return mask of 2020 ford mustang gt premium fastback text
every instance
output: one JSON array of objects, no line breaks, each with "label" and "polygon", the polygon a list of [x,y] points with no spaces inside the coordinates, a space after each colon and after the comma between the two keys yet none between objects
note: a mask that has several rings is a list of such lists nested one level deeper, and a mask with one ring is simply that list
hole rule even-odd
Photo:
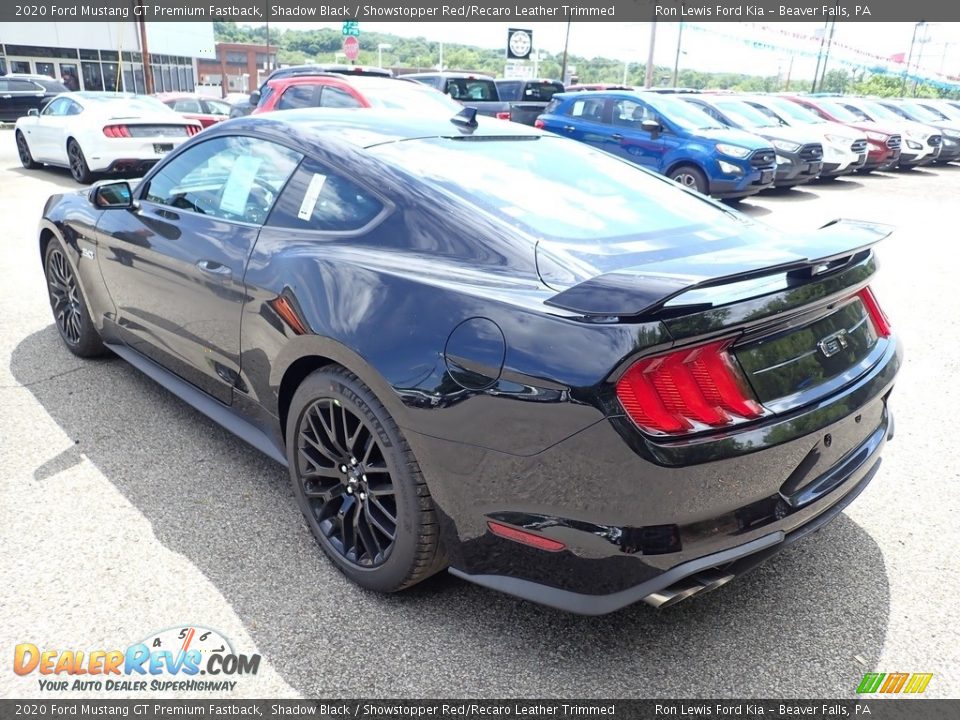
[{"label": "2020 ford mustang gt premium fastback text", "polygon": [[48,200],[38,234],[56,326],[68,348],[82,357],[112,351],[288,468],[296,498],[321,547],[345,574],[364,587],[385,591],[401,590],[443,569],[488,587],[579,613],[604,614],[643,599],[658,607],[716,587],[831,520],[870,483],[893,427],[887,403],[902,358],[899,345],[869,286],[877,266],[872,246],[888,232],[868,223],[838,221],[808,233],[787,236],[618,158],[532,128],[476,117],[469,107],[455,117],[418,118],[380,110],[304,110],[230,121],[206,130],[163,159],[135,187],[116,181]]}]

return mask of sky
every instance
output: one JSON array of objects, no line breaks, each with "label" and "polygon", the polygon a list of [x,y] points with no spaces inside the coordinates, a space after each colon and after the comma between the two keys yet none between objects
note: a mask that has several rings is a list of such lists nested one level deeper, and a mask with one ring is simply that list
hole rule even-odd
[{"label": "sky", "polygon": [[[823,29],[823,23],[766,23],[767,30],[745,23],[684,23],[679,67],[705,71],[734,72],[770,75],[789,72],[796,78],[813,77],[818,43],[791,38],[786,33],[813,35]],[[559,53],[563,48],[566,22],[360,22],[360,30],[391,33],[407,37],[424,37],[430,41],[469,44],[494,48],[504,47],[508,27],[523,27],[533,31],[534,46],[546,52]],[[645,63],[649,45],[650,23],[572,22],[570,36],[570,52],[587,57],[606,56],[632,63]],[[909,50],[915,23],[837,22],[833,39],[835,50],[842,44],[885,57]],[[919,30],[914,53],[914,65],[919,60],[923,70],[960,75],[960,23],[928,23]],[[669,67],[674,64],[680,22],[658,22],[655,46],[655,63]],[[298,28],[340,27],[340,23],[271,23],[271,27]],[[754,47],[746,43],[755,42],[779,46],[778,50]],[[389,64],[389,51],[385,51],[384,64]]]}]

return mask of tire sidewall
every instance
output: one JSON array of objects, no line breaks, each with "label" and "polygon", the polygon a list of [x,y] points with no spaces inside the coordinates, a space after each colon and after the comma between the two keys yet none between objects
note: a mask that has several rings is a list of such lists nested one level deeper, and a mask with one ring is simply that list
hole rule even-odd
[{"label": "tire sidewall", "polygon": [[75,354],[81,357],[90,357],[104,353],[104,348],[100,337],[90,317],[89,311],[76,268],[70,257],[70,251],[59,237],[54,236],[48,243],[44,255],[44,276],[47,286],[48,305],[54,313],[49,286],[50,260],[52,253],[56,250],[62,254],[73,276],[79,301],[79,306],[81,331],[79,341],[75,344],[70,343],[64,336],[54,315],[54,321],[58,334],[66,347]]},{"label": "tire sidewall", "polygon": [[[418,548],[421,513],[416,484],[407,456],[406,444],[386,410],[369,389],[361,381],[335,369],[323,369],[315,372],[302,382],[295,393],[289,410],[286,429],[286,450],[293,493],[306,522],[318,543],[343,573],[362,586],[372,590],[391,592],[400,587],[410,574],[415,562]],[[363,568],[344,558],[328,541],[315,521],[304,493],[297,466],[299,429],[303,416],[315,401],[324,398],[339,400],[366,422],[380,444],[393,483],[397,509],[397,534],[389,555],[382,564],[374,568]]]},{"label": "tire sidewall", "polygon": [[18,156],[21,154],[19,153],[21,141],[27,154],[27,158],[20,157],[21,165],[27,169],[31,169],[37,165],[33,158],[26,138],[20,130],[16,130],[15,138],[18,148]]},{"label": "tire sidewall", "polygon": [[683,186],[701,193],[705,195],[709,192],[708,182],[704,173],[697,168],[691,165],[682,165],[674,170],[671,174],[671,179],[675,179],[678,174],[686,173],[695,178],[697,185],[696,187]]},{"label": "tire sidewall", "polygon": [[[90,170],[84,154],[79,144],[75,139],[71,138],[68,142],[67,148],[68,152],[68,162],[71,175],[75,181],[82,184],[86,184],[90,182],[92,178],[92,174]],[[71,161],[71,147],[75,147],[78,154],[83,163],[84,172],[82,177],[78,177],[74,170],[73,164]]]}]

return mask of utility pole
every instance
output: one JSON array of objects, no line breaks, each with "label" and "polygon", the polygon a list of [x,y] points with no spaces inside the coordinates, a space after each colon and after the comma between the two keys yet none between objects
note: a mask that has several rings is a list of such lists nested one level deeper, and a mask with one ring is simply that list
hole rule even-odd
[{"label": "utility pole", "polygon": [[565,84],[567,83],[568,49],[571,23],[571,21],[568,16],[567,22],[565,40],[562,59],[561,82]]},{"label": "utility pole", "polygon": [[140,46],[144,76],[146,94],[154,94],[154,80],[152,72],[152,68],[149,58],[149,52],[146,27],[144,15],[144,9],[143,0],[137,0],[137,5],[140,9],[139,22]]},{"label": "utility pole", "polygon": [[791,53],[789,61],[786,78],[785,88],[786,92],[790,90],[790,84],[793,62],[794,57]]},{"label": "utility pole", "polygon": [[824,23],[824,27],[821,31],[821,42],[818,54],[816,67],[813,82],[811,89],[811,93],[815,93],[817,90],[818,79],[820,74],[820,70],[825,42],[827,34],[827,29],[829,25],[829,21]]},{"label": "utility pole", "polygon": [[649,49],[645,77],[645,88],[649,88],[653,86],[654,74],[654,54],[656,35],[656,28],[657,24],[654,20],[651,24],[651,31],[649,45]]},{"label": "utility pole", "polygon": [[819,85],[821,93],[823,90],[823,85],[825,78],[829,57],[832,46],[832,41],[836,25],[836,21],[829,21],[830,31],[821,71],[821,77]]},{"label": "utility pole", "polygon": [[917,31],[921,25],[925,24],[924,21],[920,21],[915,24],[913,32],[907,60],[901,86],[901,97],[905,96],[907,79],[912,61],[913,53],[916,41]]},{"label": "utility pole", "polygon": [[684,27],[684,23],[682,20],[679,24],[677,45],[672,80],[672,86],[677,88],[679,64],[681,52],[682,35]]}]

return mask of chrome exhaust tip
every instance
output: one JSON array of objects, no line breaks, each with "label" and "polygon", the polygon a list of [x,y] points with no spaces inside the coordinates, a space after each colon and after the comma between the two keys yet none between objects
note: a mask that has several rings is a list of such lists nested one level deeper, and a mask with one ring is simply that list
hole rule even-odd
[{"label": "chrome exhaust tip", "polygon": [[708,569],[681,580],[676,583],[643,598],[647,604],[659,609],[667,608],[695,595],[712,591],[724,585],[734,578],[733,574],[713,569]]}]

